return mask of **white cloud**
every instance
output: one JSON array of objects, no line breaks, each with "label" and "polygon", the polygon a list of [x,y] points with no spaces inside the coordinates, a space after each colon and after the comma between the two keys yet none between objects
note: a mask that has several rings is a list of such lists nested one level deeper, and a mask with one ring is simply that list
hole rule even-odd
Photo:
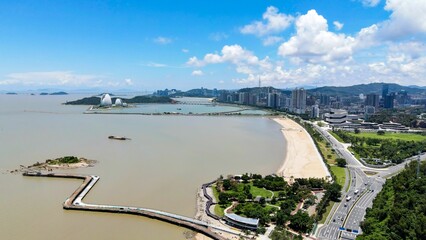
[{"label": "white cloud", "polygon": [[205,63],[197,58],[197,57],[194,56],[192,57],[188,60],[186,64],[190,66],[200,67],[205,65]]},{"label": "white cloud", "polygon": [[226,34],[222,32],[215,32],[217,33],[212,33],[209,35],[209,39],[214,41],[218,41],[217,42],[228,38],[229,36]]},{"label": "white cloud", "polygon": [[270,69],[272,66],[268,57],[260,60],[260,59],[251,52],[243,48],[239,45],[226,45],[221,49],[221,54],[215,53],[207,53],[201,61],[195,56],[190,58],[187,63],[188,65],[197,67],[204,66],[208,64],[214,64],[223,63],[227,62],[236,65],[236,71],[240,73],[248,74],[257,71],[254,69]]},{"label": "white cloud", "polygon": [[204,75],[203,71],[201,70],[194,70],[191,75],[194,76],[200,76]]},{"label": "white cloud", "polygon": [[306,14],[299,17],[296,21],[296,34],[280,46],[278,52],[279,55],[293,57],[297,61],[302,61],[314,63],[323,62],[329,62],[349,60],[352,58],[353,51],[356,41],[353,37],[347,36],[343,34],[338,34],[328,31],[328,27],[327,20],[322,16],[317,14],[316,10],[309,10]]},{"label": "white cloud", "polygon": [[381,24],[381,36],[385,38],[399,38],[414,34],[426,34],[426,2],[423,0],[386,0],[385,10],[392,12],[390,19],[386,21]]},{"label": "white cloud", "polygon": [[333,24],[335,28],[335,30],[339,31],[343,28],[344,24],[339,22],[340,21],[334,21]]},{"label": "white cloud", "polygon": [[188,53],[190,51],[187,49],[182,49],[183,54],[184,53]]},{"label": "white cloud", "polygon": [[132,80],[133,79],[128,79],[130,78],[124,80],[125,85],[130,86],[132,86],[134,84]]},{"label": "white cloud", "polygon": [[160,36],[158,37],[153,39],[154,43],[155,43],[159,44],[164,45],[168,44],[172,42],[172,39],[170,38]]},{"label": "white cloud", "polygon": [[146,64],[140,64],[143,66],[148,67],[159,68],[168,67],[168,65],[166,64],[158,63],[154,62],[150,62]]},{"label": "white cloud", "polygon": [[38,86],[88,86],[90,87],[101,86],[103,82],[102,76],[96,75],[81,74],[77,74],[71,71],[50,71],[46,72],[32,72],[12,73],[7,75],[5,79],[0,81],[0,85],[15,85]]},{"label": "white cloud", "polygon": [[271,6],[266,9],[266,11],[263,15],[263,21],[255,21],[248,25],[246,25],[240,29],[240,32],[244,34],[253,34],[258,36],[262,36],[273,33],[277,33],[281,32],[287,28],[288,28],[292,21],[293,21],[293,17],[279,12],[278,8]]},{"label": "white cloud", "polygon": [[264,39],[263,40],[263,45],[268,46],[275,45],[275,44],[283,41],[284,39],[284,38],[277,36],[269,36]]},{"label": "white cloud", "polygon": [[358,49],[362,48],[366,48],[370,47],[379,43],[377,37],[379,29],[379,26],[375,24],[372,25],[368,27],[364,28],[363,28],[357,33],[356,40],[357,38],[356,46]]},{"label": "white cloud", "polygon": [[360,0],[364,6],[369,7],[373,7],[377,6],[380,2],[382,0]]},{"label": "white cloud", "polygon": [[[260,76],[264,84],[283,87],[307,84],[330,85],[353,85],[354,83],[391,82],[408,85],[413,84],[426,85],[426,44],[422,34],[426,34],[426,5],[423,0],[387,0],[385,9],[392,12],[389,19],[363,28],[352,35],[334,32],[329,30],[329,26],[326,19],[315,11],[311,10],[295,19],[295,33],[286,41],[271,31],[266,31],[269,22],[264,14],[265,22],[255,22],[242,28],[240,32],[254,34],[260,37],[265,45],[282,42],[278,50],[281,60],[272,60],[267,57],[261,59],[252,52],[239,45],[225,45],[220,52],[207,53],[201,58],[193,57],[188,60],[187,65],[198,67],[214,64],[230,63],[238,74],[232,81],[245,86],[256,86]],[[337,31],[341,30],[344,24],[334,20],[332,27]],[[376,4],[380,1],[369,1],[370,6]],[[277,8],[274,13],[279,14]]]}]

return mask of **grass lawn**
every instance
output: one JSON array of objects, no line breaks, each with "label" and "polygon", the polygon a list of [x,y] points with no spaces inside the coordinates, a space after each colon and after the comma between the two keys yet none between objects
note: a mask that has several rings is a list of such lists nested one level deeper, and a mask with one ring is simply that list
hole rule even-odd
[{"label": "grass lawn", "polygon": [[219,205],[221,204],[216,204],[214,208],[214,211],[215,215],[219,216],[220,217],[224,217],[224,211],[226,208],[226,207]]},{"label": "grass lawn", "polygon": [[[379,135],[376,133],[366,132],[362,132],[357,134],[353,133],[347,133],[352,136],[369,138],[384,139],[390,139],[410,141],[419,141],[426,140],[426,136],[421,135],[417,134],[407,133],[389,133],[387,132],[383,135]],[[335,136],[335,135],[336,134],[332,135]]]},{"label": "grass lawn", "polygon": [[269,191],[265,189],[256,187],[251,184],[250,184],[251,186],[250,191],[253,197],[259,196],[267,198],[271,198],[272,197],[272,193]]},{"label": "grass lawn", "polygon": [[[337,155],[333,152],[331,147],[327,147],[325,141],[317,141],[318,145],[320,149],[320,150],[323,154],[326,159],[324,160],[326,160],[328,164],[336,164],[336,161]],[[331,158],[327,158],[328,155],[331,155]]]},{"label": "grass lawn", "polygon": [[[349,180],[350,181],[351,181],[352,177],[351,175],[351,171],[348,170],[348,174]],[[345,192],[348,192],[351,184],[350,183],[350,182],[349,183],[346,187]]]},{"label": "grass lawn", "polygon": [[336,178],[337,183],[344,187],[345,181],[345,176],[346,178],[345,172],[345,168],[344,168],[337,166],[330,166],[330,168],[333,173],[336,177]]},{"label": "grass lawn", "polygon": [[339,137],[341,136],[339,136],[332,131],[330,131],[332,130],[328,131],[331,135],[339,141],[339,142],[344,143],[344,141]]},{"label": "grass lawn", "polygon": [[[216,204],[214,208],[214,212],[217,216],[222,217],[224,216],[224,211],[226,208],[227,207],[219,204]],[[215,202],[219,202],[219,193],[216,189],[216,186],[214,185],[211,186],[213,193]]]},{"label": "grass lawn", "polygon": [[324,224],[328,216],[329,215],[332,208],[335,203],[336,202],[330,201],[329,205],[327,206],[326,210],[323,215],[321,220],[319,222],[320,224]]}]

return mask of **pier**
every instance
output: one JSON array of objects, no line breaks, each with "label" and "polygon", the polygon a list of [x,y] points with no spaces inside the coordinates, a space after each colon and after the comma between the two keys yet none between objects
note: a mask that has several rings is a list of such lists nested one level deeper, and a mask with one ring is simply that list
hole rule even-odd
[{"label": "pier", "polygon": [[237,235],[239,235],[239,232],[217,226],[191,218],[175,214],[157,210],[145,208],[125,206],[111,205],[88,204],[83,202],[84,197],[87,195],[100,178],[99,176],[91,175],[62,174],[58,173],[23,172],[23,176],[37,177],[70,178],[81,179],[85,181],[74,191],[70,197],[66,199],[62,207],[67,210],[75,210],[90,211],[105,212],[137,215],[159,220],[180,226],[200,233],[215,240],[224,240],[226,239],[211,230],[214,229]]}]

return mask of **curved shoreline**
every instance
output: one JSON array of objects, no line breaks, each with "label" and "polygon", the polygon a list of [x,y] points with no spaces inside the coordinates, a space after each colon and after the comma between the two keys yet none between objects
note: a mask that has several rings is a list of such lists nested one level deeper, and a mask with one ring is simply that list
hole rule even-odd
[{"label": "curved shoreline", "polygon": [[282,127],[281,131],[285,140],[285,156],[283,162],[277,172],[277,175],[284,177],[285,180],[290,181],[296,178],[328,178],[331,176],[326,166],[313,141],[312,137],[308,134],[304,128],[294,121],[288,118],[270,118]]}]

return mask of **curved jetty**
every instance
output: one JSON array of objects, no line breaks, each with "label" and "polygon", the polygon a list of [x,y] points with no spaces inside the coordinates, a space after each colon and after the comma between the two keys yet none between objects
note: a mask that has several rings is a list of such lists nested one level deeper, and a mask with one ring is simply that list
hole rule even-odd
[{"label": "curved jetty", "polygon": [[202,234],[215,240],[226,240],[223,237],[215,233],[211,229],[213,228],[222,231],[237,234],[239,233],[228,229],[206,223],[202,221],[179,215],[162,211],[144,208],[124,206],[109,205],[89,204],[82,202],[83,199],[101,177],[93,175],[64,174],[54,173],[25,172],[27,173],[23,173],[24,176],[39,177],[71,178],[79,179],[83,179],[84,181],[63,204],[63,208],[67,210],[79,210],[92,211],[116,213],[138,215],[147,217],[163,221],[170,223],[193,230]]}]

